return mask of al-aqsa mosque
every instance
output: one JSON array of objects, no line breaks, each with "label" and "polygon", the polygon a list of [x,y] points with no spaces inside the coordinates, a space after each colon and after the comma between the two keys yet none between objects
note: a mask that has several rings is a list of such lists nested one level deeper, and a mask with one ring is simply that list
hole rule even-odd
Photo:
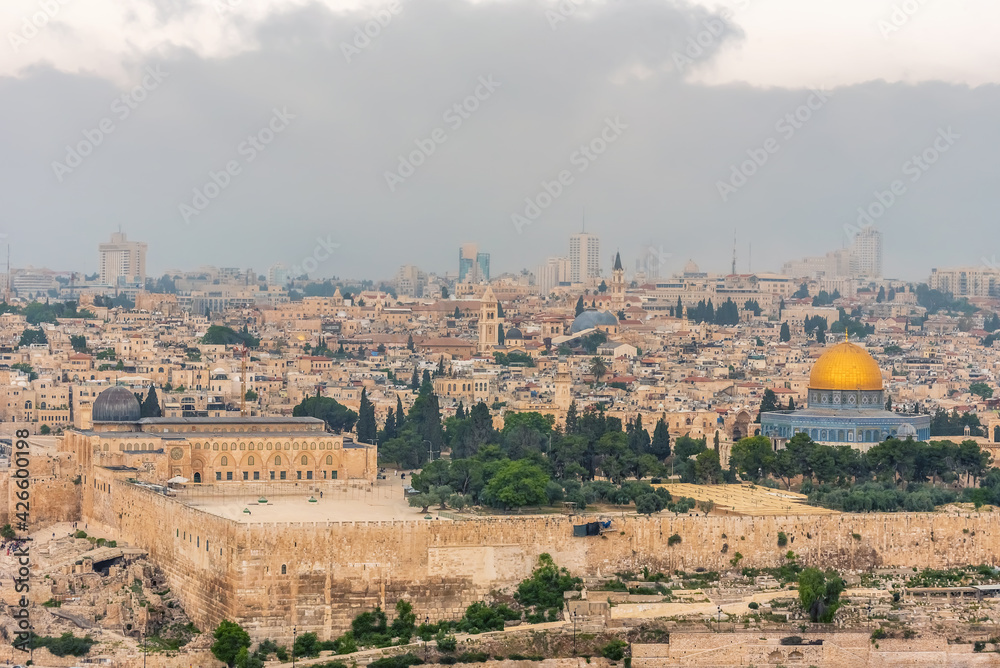
[{"label": "al-aqsa mosque", "polygon": [[885,410],[885,397],[882,373],[875,359],[863,348],[845,340],[829,348],[816,362],[811,370],[808,393],[808,407],[800,410],[769,412],[761,415],[761,434],[771,438],[778,448],[797,433],[806,433],[815,441],[830,445],[848,445],[863,450],[892,437],[926,440],[930,437],[930,415],[900,414]]}]

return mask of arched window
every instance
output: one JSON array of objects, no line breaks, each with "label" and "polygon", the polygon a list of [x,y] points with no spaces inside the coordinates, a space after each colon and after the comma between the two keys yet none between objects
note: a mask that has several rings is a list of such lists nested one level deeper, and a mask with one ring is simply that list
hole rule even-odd
[{"label": "arched window", "polygon": [[281,569],[281,573],[282,575],[286,575],[287,573],[287,566],[284,564],[282,564]]},{"label": "arched window", "polygon": [[224,455],[221,459],[221,465],[224,466],[228,466],[228,458],[225,456]]},{"label": "arched window", "polygon": [[308,464],[308,460],[307,456],[303,455],[301,458],[301,463],[302,465],[306,465]]},{"label": "arched window", "polygon": [[274,461],[275,465],[281,465],[281,459],[280,455],[276,455],[275,459]]},{"label": "arched window", "polygon": [[253,455],[248,458],[248,465],[252,466],[255,464]]},{"label": "arched window", "polygon": [[328,455],[326,458],[326,464],[328,465],[332,465],[333,463],[332,455]]}]

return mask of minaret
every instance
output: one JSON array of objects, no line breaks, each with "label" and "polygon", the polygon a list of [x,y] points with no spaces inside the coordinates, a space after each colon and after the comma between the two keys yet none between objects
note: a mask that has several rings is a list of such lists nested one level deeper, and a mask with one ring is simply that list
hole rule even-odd
[{"label": "minaret", "polygon": [[624,309],[625,303],[625,283],[624,272],[621,261],[620,252],[617,251],[613,267],[612,276],[612,281],[610,287],[612,309],[616,312]]},{"label": "minaret", "polygon": [[491,287],[487,286],[486,291],[481,300],[480,314],[478,326],[479,332],[479,352],[490,352],[499,345],[499,327],[502,323],[498,315],[498,302]]}]

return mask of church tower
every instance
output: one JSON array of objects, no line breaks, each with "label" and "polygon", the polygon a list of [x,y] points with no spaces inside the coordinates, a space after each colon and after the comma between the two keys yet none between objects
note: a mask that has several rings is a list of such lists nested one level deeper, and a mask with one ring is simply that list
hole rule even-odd
[{"label": "church tower", "polygon": [[492,288],[488,286],[481,300],[480,314],[478,326],[479,332],[479,352],[490,352],[499,345],[499,328],[502,324],[498,314],[498,301],[493,293]]},{"label": "church tower", "polygon": [[611,308],[616,313],[624,309],[625,305],[625,278],[620,256],[620,252],[617,251],[612,272],[612,281],[610,286],[611,300]]},{"label": "church tower", "polygon": [[554,384],[555,388],[555,403],[558,408],[562,410],[567,410],[572,402],[572,380],[566,361],[560,361],[557,367],[557,371]]}]

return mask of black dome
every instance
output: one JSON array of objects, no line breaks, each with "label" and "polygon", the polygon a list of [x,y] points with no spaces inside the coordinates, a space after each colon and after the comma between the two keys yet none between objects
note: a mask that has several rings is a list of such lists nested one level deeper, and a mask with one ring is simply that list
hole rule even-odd
[{"label": "black dome", "polygon": [[571,326],[570,333],[574,334],[581,331],[601,326],[617,326],[619,323],[615,315],[607,311],[591,310],[586,310],[576,317]]},{"label": "black dome", "polygon": [[141,410],[139,402],[135,396],[129,389],[119,386],[115,386],[102,391],[93,403],[92,416],[92,422],[137,422],[141,417]]}]

